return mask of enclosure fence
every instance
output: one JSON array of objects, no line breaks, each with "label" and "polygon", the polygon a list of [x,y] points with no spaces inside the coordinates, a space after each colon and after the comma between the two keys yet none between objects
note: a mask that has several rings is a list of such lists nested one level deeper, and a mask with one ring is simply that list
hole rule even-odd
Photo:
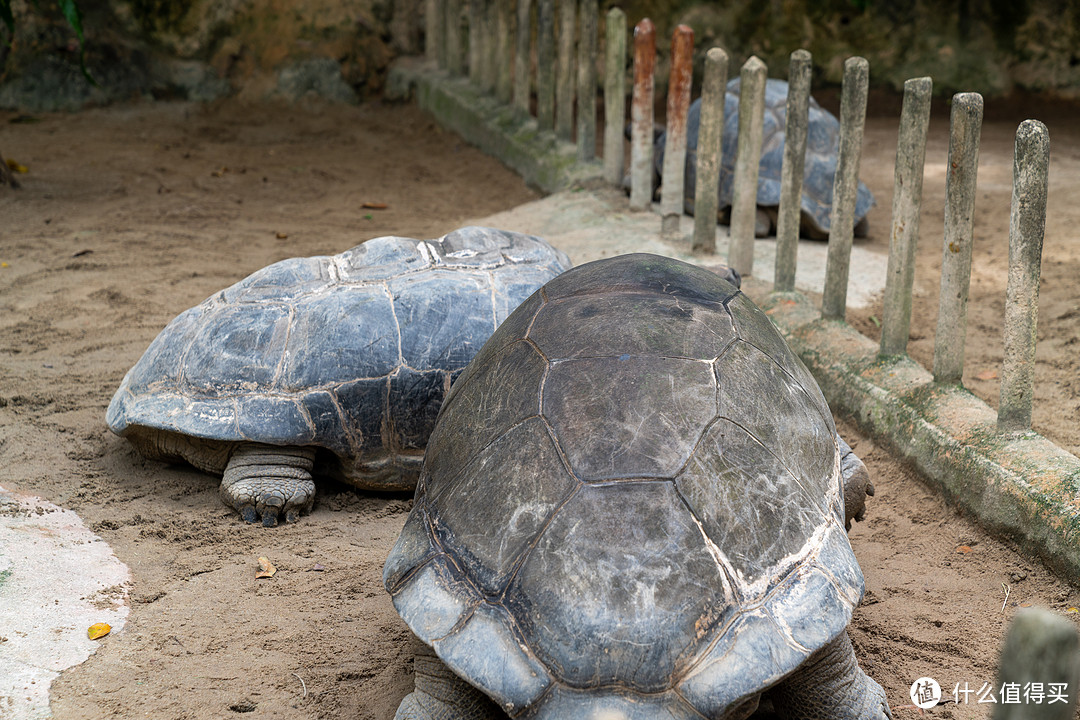
[{"label": "enclosure fence", "polygon": [[[467,75],[470,82],[520,113],[534,116],[539,129],[576,143],[578,160],[596,161],[598,88],[604,94],[603,176],[611,185],[624,183],[624,128],[626,121],[627,25],[624,13],[615,7],[605,15],[602,85],[599,78],[598,2],[591,0],[425,0],[426,58],[452,75]],[[1027,119],[1016,132],[1003,360],[997,426],[1001,434],[1031,431],[1036,325],[1049,163],[1049,133],[1041,122]],[[977,93],[958,93],[952,98],[939,309],[932,374],[937,384],[958,385],[962,378],[972,251],[974,202],[984,99]],[[915,252],[918,235],[932,80],[924,76],[905,83],[896,158],[890,244],[879,355],[886,357],[905,354],[910,330]],[[861,147],[866,110],[869,68],[866,59],[854,56],[845,62],[841,97],[839,150],[834,185],[821,316],[829,321],[845,319]],[[757,175],[761,151],[767,67],[753,55],[741,65],[737,141],[727,263],[744,276],[753,275]],[[801,49],[791,53],[774,278],[775,292],[794,291],[810,89],[811,53]],[[706,53],[697,151],[692,252],[703,255],[714,254],[728,55],[719,47]],[[672,34],[660,207],[660,233],[675,242],[684,203],[683,178],[692,77],[693,30],[680,24]],[[646,18],[633,27],[630,111],[630,207],[644,211],[652,206],[656,30]]]}]

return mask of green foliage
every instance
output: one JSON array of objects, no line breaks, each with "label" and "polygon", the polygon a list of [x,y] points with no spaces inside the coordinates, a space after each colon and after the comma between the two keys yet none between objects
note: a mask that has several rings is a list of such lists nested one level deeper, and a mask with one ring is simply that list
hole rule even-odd
[{"label": "green foliage", "polygon": [[[56,0],[59,10],[75,33],[79,43],[79,58],[80,68],[86,80],[95,86],[99,85],[90,74],[85,64],[85,41],[82,20],[82,14],[75,0]],[[14,40],[15,20],[11,5],[11,0],[0,0],[0,19],[6,27],[8,32],[8,45],[10,46]],[[42,11],[38,0],[30,0],[33,6],[38,12]]]}]

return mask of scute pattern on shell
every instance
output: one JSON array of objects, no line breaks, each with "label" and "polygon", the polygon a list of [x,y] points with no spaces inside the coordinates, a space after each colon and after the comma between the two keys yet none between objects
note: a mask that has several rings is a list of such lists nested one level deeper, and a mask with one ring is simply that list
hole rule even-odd
[{"label": "scute pattern on shell", "polygon": [[[823,235],[830,231],[833,187],[839,146],[839,120],[810,97],[808,131],[801,204],[804,219],[810,221],[817,232]],[[787,81],[769,78],[766,83],[762,149],[759,171],[757,205],[763,207],[778,207],[780,200],[781,174],[785,142]],[[719,197],[721,210],[732,205],[734,172],[737,151],[739,90],[741,86],[740,77],[730,80],[726,88]],[[684,196],[693,203],[696,190],[697,147],[700,124],[701,103],[699,98],[690,105],[687,121],[687,151],[684,181]],[[866,185],[859,181],[853,223],[858,224],[875,204],[874,196]],[[657,139],[654,165],[657,174],[662,172],[666,134]]]},{"label": "scute pattern on shell", "polygon": [[591,713],[617,709],[625,718],[714,718],[778,681],[847,626],[864,584],[845,532],[839,457],[831,414],[815,383],[765,315],[732,286],[710,272],[669,258],[637,254],[588,263],[551,280],[507,319],[453,386],[430,440],[413,511],[384,568],[384,581],[401,616],[453,671],[483,690],[511,714],[532,718],[591,717]]},{"label": "scute pattern on shell", "polygon": [[366,487],[364,458],[423,448],[452,379],[458,374],[506,316],[544,282],[569,268],[568,258],[539,238],[490,228],[466,227],[431,242],[398,237],[375,238],[338,255],[288,259],[265,267],[178,316],[158,336],[126,376],[108,408],[107,421],[114,433],[165,431],[216,441],[319,446],[337,455],[346,478]]}]

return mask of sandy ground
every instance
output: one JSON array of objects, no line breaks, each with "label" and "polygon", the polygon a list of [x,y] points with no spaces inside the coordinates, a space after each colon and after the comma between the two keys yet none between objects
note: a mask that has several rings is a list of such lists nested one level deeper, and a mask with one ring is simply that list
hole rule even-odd
[{"label": "sandy ground", "polygon": [[[313,512],[296,524],[270,529],[242,524],[217,498],[217,480],[191,469],[144,460],[104,426],[105,407],[125,372],[170,318],[262,266],[290,256],[338,252],[371,237],[392,234],[427,238],[536,197],[516,176],[439,129],[416,109],[370,104],[359,108],[142,105],[44,117],[34,123],[8,124],[14,115],[0,113],[2,152],[30,168],[20,192],[0,191],[0,486],[39,495],[77,512],[132,570],[131,613],[124,631],[106,637],[91,660],[64,673],[53,687],[53,714],[59,718],[202,718],[215,717],[388,719],[412,683],[407,631],[382,588],[381,565],[411,505],[409,496],[373,496],[324,481]],[[851,538],[867,579],[867,598],[856,613],[852,635],[862,666],[886,688],[897,718],[916,717],[907,689],[919,676],[934,676],[946,689],[994,682],[996,658],[1008,620],[1020,605],[1039,604],[1063,612],[1080,603],[1080,593],[946,507],[905,467],[845,423],[840,428],[870,467],[878,492]],[[1080,310],[1074,288],[1080,265],[1076,239],[1080,144],[1062,122],[1051,126],[1053,153],[1035,413],[1036,428],[1073,452],[1080,450],[1080,375],[1075,344],[1080,336]],[[983,135],[968,353],[972,391],[995,403],[1005,276],[1013,131],[1019,116],[989,123]],[[926,364],[932,351],[948,120],[935,116],[931,129],[912,352]],[[862,173],[878,197],[867,247],[886,247],[897,115],[868,121]],[[966,702],[927,710],[929,718],[985,718],[993,705]],[[870,307],[850,319],[872,335],[881,307]],[[255,580],[258,556],[267,556],[279,569],[272,579]],[[387,203],[386,210],[363,209],[364,203]]]}]

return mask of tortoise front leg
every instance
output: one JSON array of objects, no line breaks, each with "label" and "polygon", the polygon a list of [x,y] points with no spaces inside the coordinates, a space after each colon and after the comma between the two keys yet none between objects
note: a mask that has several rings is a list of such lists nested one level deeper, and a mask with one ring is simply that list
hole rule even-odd
[{"label": "tortoise front leg", "polygon": [[809,657],[797,670],[768,693],[777,715],[785,720],[891,720],[892,716],[884,691],[879,684],[864,673],[857,663],[850,640],[844,630],[838,637]]},{"label": "tortoise front leg", "polygon": [[848,444],[837,433],[836,438],[839,446],[841,457],[841,472],[843,480],[845,508],[845,529],[850,530],[852,521],[862,521],[865,516],[865,509],[866,497],[874,495],[875,489],[871,481],[869,472],[865,465]]},{"label": "tortoise front leg", "polygon": [[416,652],[414,668],[416,689],[402,700],[394,720],[506,720],[507,716],[484,694],[455,675],[434,653],[428,646],[415,640]]},{"label": "tortoise front leg", "polygon": [[224,502],[238,511],[246,522],[253,523],[261,519],[263,525],[269,527],[275,526],[280,516],[288,522],[294,522],[300,514],[310,511],[314,501],[315,485],[312,479],[315,451],[305,447],[282,447],[243,442],[234,450],[224,471],[220,492]]}]

